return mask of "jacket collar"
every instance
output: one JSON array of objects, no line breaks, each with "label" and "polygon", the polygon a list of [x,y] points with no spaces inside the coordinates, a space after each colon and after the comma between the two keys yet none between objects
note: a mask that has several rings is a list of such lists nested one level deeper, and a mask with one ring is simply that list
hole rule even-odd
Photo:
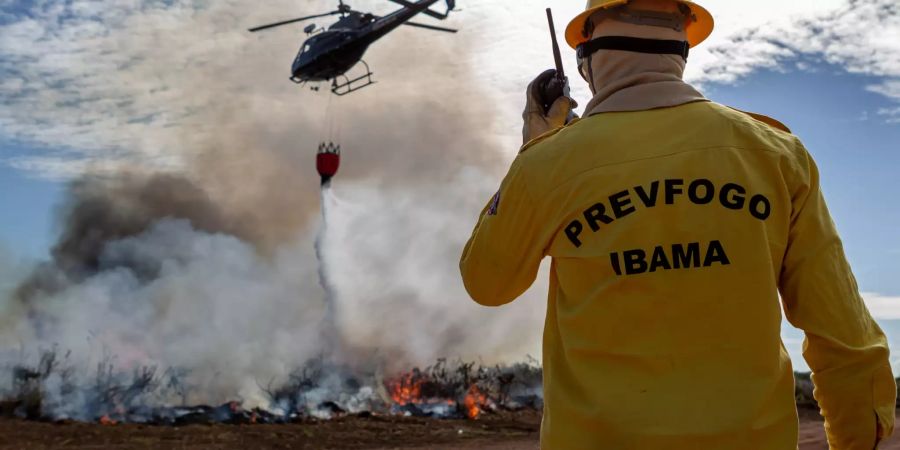
[{"label": "jacket collar", "polygon": [[594,96],[585,109],[585,116],[608,112],[636,111],[668,107],[699,101],[709,101],[697,90],[682,80],[685,62],[681,56],[636,53],[614,50],[599,50],[593,54],[591,59],[593,74],[593,85],[597,90]]}]

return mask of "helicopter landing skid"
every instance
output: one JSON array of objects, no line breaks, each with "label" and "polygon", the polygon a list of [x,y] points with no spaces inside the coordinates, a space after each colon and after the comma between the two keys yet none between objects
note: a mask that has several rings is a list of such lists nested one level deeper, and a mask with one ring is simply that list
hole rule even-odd
[{"label": "helicopter landing skid", "polygon": [[[332,87],[331,91],[338,96],[343,96],[361,89],[376,83],[372,78],[373,74],[368,65],[365,61],[360,60],[365,67],[366,73],[358,77],[351,79],[345,75],[341,75],[333,79]],[[343,79],[339,82],[339,77]]]}]

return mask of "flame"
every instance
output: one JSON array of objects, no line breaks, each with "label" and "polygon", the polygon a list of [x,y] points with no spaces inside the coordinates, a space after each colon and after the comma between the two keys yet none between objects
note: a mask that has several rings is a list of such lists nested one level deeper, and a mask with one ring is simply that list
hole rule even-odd
[{"label": "flame", "polygon": [[480,390],[476,384],[472,384],[465,392],[463,399],[438,397],[427,397],[423,395],[423,387],[428,380],[417,372],[411,372],[400,376],[394,380],[386,382],[388,392],[394,405],[400,406],[411,405],[423,406],[445,404],[465,414],[468,418],[473,420],[478,418],[489,401],[488,396]]},{"label": "flame", "polygon": [[119,422],[109,417],[109,415],[104,415],[98,420],[99,424],[105,426],[110,426],[115,425]]},{"label": "flame", "polygon": [[481,412],[481,407],[486,404],[487,398],[478,388],[474,383],[470,387],[464,399],[464,406],[467,417],[472,420],[477,419]]},{"label": "flame", "polygon": [[389,383],[390,396],[395,404],[402,406],[412,403],[421,403],[421,390],[423,381],[417,379],[411,374],[407,374]]}]

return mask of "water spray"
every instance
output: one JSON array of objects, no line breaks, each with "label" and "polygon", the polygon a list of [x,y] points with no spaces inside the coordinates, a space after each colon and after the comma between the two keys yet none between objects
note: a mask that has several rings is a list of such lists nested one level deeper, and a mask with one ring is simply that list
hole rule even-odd
[{"label": "water spray", "polygon": [[318,263],[318,274],[319,282],[325,294],[325,304],[326,308],[324,322],[322,326],[323,339],[327,346],[335,353],[339,352],[342,347],[336,321],[336,307],[335,290],[328,273],[327,263],[323,254],[323,247],[327,236],[329,212],[334,201],[331,185],[332,178],[336,174],[340,164],[340,146],[331,142],[319,144],[316,163],[317,170],[321,178],[321,203],[322,221],[315,240],[315,252]]}]

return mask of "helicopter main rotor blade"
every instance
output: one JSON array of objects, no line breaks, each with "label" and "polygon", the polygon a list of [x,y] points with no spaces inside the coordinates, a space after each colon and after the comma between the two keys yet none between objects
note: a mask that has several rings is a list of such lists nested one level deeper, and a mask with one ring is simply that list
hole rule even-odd
[{"label": "helicopter main rotor blade", "polygon": [[340,14],[340,11],[332,11],[332,12],[304,17],[283,21],[260,26],[248,29],[251,32],[255,32],[284,25],[290,24],[306,20],[338,14]]},{"label": "helicopter main rotor blade", "polygon": [[[427,8],[419,12],[421,13],[435,18],[441,20],[443,20],[447,18],[450,11],[446,13],[440,13]],[[415,8],[417,5],[407,0],[388,0],[392,2],[399,4],[405,8]]]},{"label": "helicopter main rotor blade", "polygon": [[459,31],[455,29],[441,27],[437,26],[424,24],[408,21],[403,23],[403,25],[428,29],[438,31],[453,33],[457,33]]}]

